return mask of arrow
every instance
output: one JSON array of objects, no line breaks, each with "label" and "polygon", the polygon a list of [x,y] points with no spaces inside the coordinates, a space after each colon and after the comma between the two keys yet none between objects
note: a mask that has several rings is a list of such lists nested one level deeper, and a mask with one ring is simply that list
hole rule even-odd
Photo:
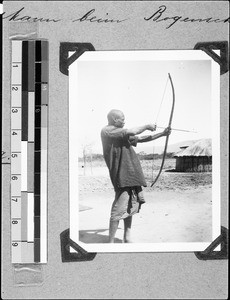
[{"label": "arrow", "polygon": [[[180,131],[187,132],[198,133],[196,131],[192,131],[186,130],[181,129],[171,128],[171,130]],[[166,127],[157,126],[157,128],[164,129],[166,129]]]}]

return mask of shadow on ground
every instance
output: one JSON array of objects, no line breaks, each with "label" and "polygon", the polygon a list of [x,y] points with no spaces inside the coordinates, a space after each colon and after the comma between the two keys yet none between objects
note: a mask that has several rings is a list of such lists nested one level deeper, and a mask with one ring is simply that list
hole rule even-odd
[{"label": "shadow on ground", "polygon": [[[109,239],[108,235],[104,235],[100,234],[100,233],[108,231],[108,229],[101,229],[95,230],[95,229],[93,230],[80,230],[79,233],[79,239],[81,242],[88,243],[108,243],[108,239]],[[122,243],[122,240],[117,238],[116,237],[114,243]]]}]

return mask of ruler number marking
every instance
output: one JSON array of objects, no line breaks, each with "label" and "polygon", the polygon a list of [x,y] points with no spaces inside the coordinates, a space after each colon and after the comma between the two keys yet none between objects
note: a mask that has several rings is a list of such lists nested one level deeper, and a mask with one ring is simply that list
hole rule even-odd
[{"label": "ruler number marking", "polygon": [[18,87],[16,86],[12,86],[12,91],[18,91]]}]

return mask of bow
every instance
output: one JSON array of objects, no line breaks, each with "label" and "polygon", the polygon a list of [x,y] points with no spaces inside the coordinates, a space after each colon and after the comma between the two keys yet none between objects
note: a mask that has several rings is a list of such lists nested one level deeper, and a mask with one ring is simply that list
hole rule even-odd
[{"label": "bow", "polygon": [[[173,97],[172,104],[172,106],[169,120],[167,128],[171,129],[171,126],[173,115],[175,103],[175,93],[173,84],[172,79],[170,73],[168,73],[169,79],[171,84]],[[163,168],[164,163],[167,149],[169,137],[169,133],[166,137],[165,143],[163,156],[161,166],[159,171],[154,181],[152,182],[151,187],[155,184],[159,177]]]}]

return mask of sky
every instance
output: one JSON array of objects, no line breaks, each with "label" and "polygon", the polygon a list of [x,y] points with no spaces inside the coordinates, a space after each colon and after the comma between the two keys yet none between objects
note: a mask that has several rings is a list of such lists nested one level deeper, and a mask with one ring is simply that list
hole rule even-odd
[{"label": "sky", "polygon": [[[107,113],[112,109],[118,109],[123,111],[125,115],[125,128],[130,128],[156,122],[157,126],[167,127],[172,105],[172,90],[168,75],[169,72],[173,82],[175,93],[175,104],[174,113],[172,121],[172,128],[194,131],[197,133],[182,132],[172,130],[169,140],[169,144],[174,144],[186,140],[190,140],[205,138],[211,138],[212,115],[211,94],[211,61],[206,59],[202,60],[189,59],[179,55],[171,61],[170,58],[161,60],[152,58],[151,57],[125,60],[118,57],[114,61],[112,56],[104,61],[101,55],[98,61],[96,50],[90,60],[85,59],[75,61],[70,71],[71,81],[73,86],[70,85],[70,101],[76,101],[77,109],[75,120],[70,120],[71,124],[79,129],[77,136],[77,142],[80,149],[87,145],[91,148],[93,153],[102,153],[102,149],[100,137],[100,131],[107,123]],[[165,141],[165,137],[151,142],[156,146],[162,146]],[[145,145],[141,144],[136,148],[136,152],[142,151]],[[151,134],[149,131],[145,131],[142,135]],[[162,131],[162,129],[157,129],[156,133]]]}]

